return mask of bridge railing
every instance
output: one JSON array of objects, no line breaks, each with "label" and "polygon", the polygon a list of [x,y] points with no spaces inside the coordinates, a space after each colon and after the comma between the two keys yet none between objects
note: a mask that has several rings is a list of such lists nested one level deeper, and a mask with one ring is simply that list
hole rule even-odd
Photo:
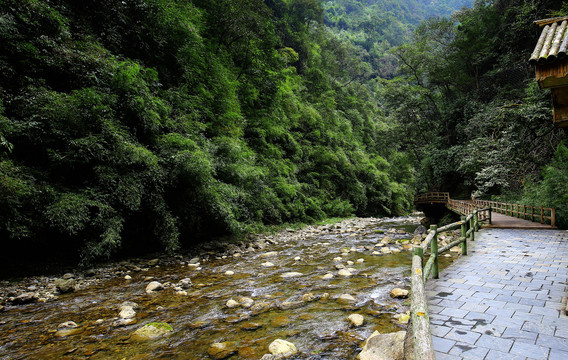
[{"label": "bridge railing", "polygon": [[414,196],[414,201],[416,204],[425,203],[445,203],[450,200],[450,196],[449,192],[430,192],[428,193],[418,194]]},{"label": "bridge railing", "polygon": [[[475,233],[480,227],[480,218],[479,214],[487,211],[490,209],[482,209],[478,210],[474,209],[468,216],[462,216],[462,220],[439,228],[435,225],[431,226],[427,236],[422,245],[413,249],[411,283],[411,321],[414,351],[414,360],[431,360],[435,359],[430,328],[430,323],[427,306],[427,301],[425,293],[425,286],[429,277],[438,278],[439,274],[438,263],[439,255],[450,250],[453,246],[461,245],[462,255],[467,255],[467,240],[475,241]],[[461,234],[460,238],[439,249],[438,244],[438,235],[443,232],[452,230],[461,228]],[[428,259],[424,265],[424,255],[429,249],[429,255]]]},{"label": "bridge railing", "polygon": [[[463,200],[457,200],[451,199],[446,204],[447,208],[462,215],[468,215],[472,213],[477,209],[479,219],[482,221],[486,221],[487,220],[490,225],[491,223],[491,215],[492,209],[490,205],[484,206],[473,201]],[[480,209],[481,207],[485,207],[484,209]]]},{"label": "bridge railing", "polygon": [[507,203],[484,200],[475,200],[474,202],[477,207],[490,207],[492,211],[505,215],[524,219],[543,224],[549,224],[554,227],[555,225],[555,208],[537,207],[519,204]]}]

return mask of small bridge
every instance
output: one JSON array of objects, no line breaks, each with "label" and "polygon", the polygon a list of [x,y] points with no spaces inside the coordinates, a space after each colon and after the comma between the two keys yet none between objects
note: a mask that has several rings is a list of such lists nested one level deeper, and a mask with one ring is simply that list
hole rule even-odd
[{"label": "small bridge", "polygon": [[500,228],[533,229],[554,229],[556,222],[554,208],[539,207],[517,204],[484,200],[459,200],[451,199],[449,192],[431,192],[414,196],[414,202],[417,206],[424,205],[444,204],[450,210],[461,215],[468,215],[472,213],[477,209],[487,209],[487,211],[479,212],[480,220],[487,220],[487,224],[482,227]]},{"label": "small bridge", "polygon": [[[415,359],[568,359],[568,317],[566,311],[568,268],[568,232],[555,229],[555,209],[480,200],[452,200],[448,193],[431,193],[415,196],[416,205],[442,204],[462,216],[462,220],[439,228],[432,224],[425,241],[413,250],[411,277],[411,327]],[[438,257],[458,244],[461,248],[461,256],[440,275],[438,267]],[[438,248],[439,233],[461,229],[461,236],[444,247]]]}]

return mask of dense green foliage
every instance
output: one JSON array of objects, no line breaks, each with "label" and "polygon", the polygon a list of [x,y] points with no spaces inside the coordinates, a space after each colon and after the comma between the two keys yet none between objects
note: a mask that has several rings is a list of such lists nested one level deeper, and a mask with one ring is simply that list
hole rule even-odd
[{"label": "dense green foliage", "polygon": [[404,150],[413,155],[418,175],[417,185],[418,191],[437,190],[451,191],[454,197],[487,197],[506,194],[524,203],[557,207],[561,225],[568,225],[562,214],[568,213],[566,170],[564,165],[566,137],[564,130],[554,128],[552,120],[552,105],[550,92],[538,89],[534,76],[534,69],[528,65],[528,60],[541,31],[533,24],[534,20],[563,14],[562,1],[480,0],[471,8],[455,14],[451,19],[433,18],[421,24],[414,34],[412,41],[395,48],[392,52],[399,60],[400,75],[394,79],[382,82],[382,104],[391,124],[397,124],[394,134],[402,137],[397,142],[407,140]]},{"label": "dense green foliage", "polygon": [[230,1],[180,0],[131,0],[119,2],[106,0],[0,0],[0,236],[4,246],[42,251],[79,251],[84,261],[107,257],[123,249],[170,250],[217,235],[246,233],[266,224],[315,220],[330,216],[399,214],[411,209],[413,176],[408,159],[392,145],[372,88],[366,80],[350,43],[339,40],[323,26],[323,10],[317,0]]}]

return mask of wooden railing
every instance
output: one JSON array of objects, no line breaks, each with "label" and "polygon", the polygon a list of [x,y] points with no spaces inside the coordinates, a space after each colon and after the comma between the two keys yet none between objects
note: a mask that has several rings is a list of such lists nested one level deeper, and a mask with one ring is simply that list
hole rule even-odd
[{"label": "wooden railing", "polygon": [[476,207],[490,207],[492,211],[505,215],[524,219],[525,220],[529,220],[535,222],[539,222],[542,224],[549,224],[554,227],[556,222],[555,219],[555,208],[536,207],[527,205],[507,203],[483,200],[475,200],[474,202]]},{"label": "wooden railing", "polygon": [[447,192],[428,192],[430,193],[426,193],[415,195],[414,200],[415,204],[428,203],[445,203],[450,200],[450,194]]},{"label": "wooden railing", "polygon": [[415,204],[432,204],[439,203],[446,204],[448,208],[460,214],[465,215],[472,213],[474,209],[485,208],[490,209],[485,212],[478,214],[481,220],[489,219],[490,224],[491,211],[505,215],[524,219],[543,224],[548,224],[554,227],[556,222],[555,216],[556,216],[555,208],[538,207],[526,205],[500,202],[483,200],[457,200],[451,199],[449,193],[445,192],[431,192],[422,194],[415,195],[414,200]]},{"label": "wooden railing", "polygon": [[[431,360],[435,359],[430,328],[430,324],[427,307],[427,301],[425,293],[425,286],[429,277],[438,278],[439,274],[438,263],[438,259],[439,255],[449,250],[454,246],[461,245],[462,255],[467,255],[467,243],[468,237],[471,241],[475,241],[475,232],[480,228],[480,213],[490,213],[488,209],[473,209],[471,213],[466,216],[462,216],[462,220],[439,228],[435,225],[431,226],[428,234],[422,245],[413,249],[411,284],[411,319],[414,349],[413,350],[415,360]],[[459,239],[452,242],[440,249],[438,247],[438,233],[461,228],[461,235]],[[424,255],[429,249],[429,257],[424,266]]]}]

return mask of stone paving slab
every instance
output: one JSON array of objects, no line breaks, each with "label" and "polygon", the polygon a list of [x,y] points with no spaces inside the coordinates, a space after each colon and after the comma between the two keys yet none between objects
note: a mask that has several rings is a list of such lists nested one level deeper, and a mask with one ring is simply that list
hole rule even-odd
[{"label": "stone paving slab", "polygon": [[468,243],[468,256],[462,256],[440,274],[440,279],[430,279],[426,287],[436,359],[511,359],[528,360],[559,359],[568,360],[568,318],[565,313],[568,276],[568,231],[558,230],[482,229],[476,235],[476,241]]}]

